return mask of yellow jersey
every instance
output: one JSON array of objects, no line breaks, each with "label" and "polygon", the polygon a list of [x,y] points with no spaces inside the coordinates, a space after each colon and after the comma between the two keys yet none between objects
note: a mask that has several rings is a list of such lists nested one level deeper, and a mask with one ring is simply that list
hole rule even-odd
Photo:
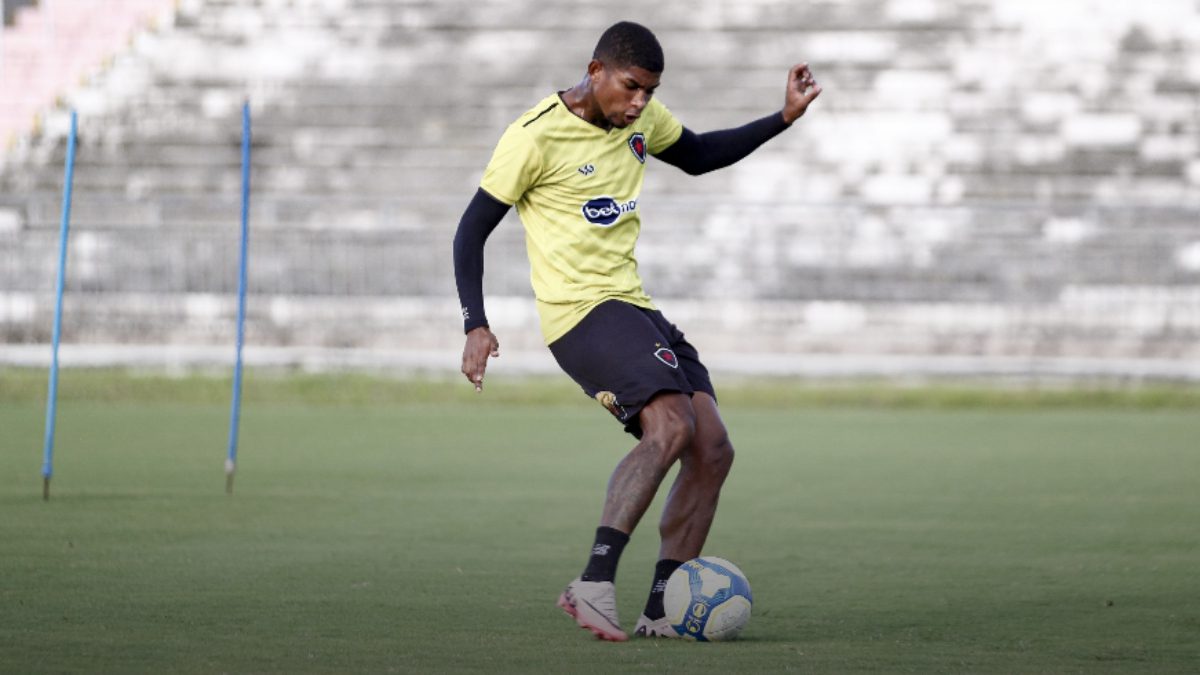
[{"label": "yellow jersey", "polygon": [[638,204],[647,156],[662,151],[678,140],[684,128],[665,106],[652,98],[637,121],[626,128],[605,130],[575,116],[557,93],[547,97],[512,123],[503,134],[482,177],[481,188],[504,204],[515,205],[525,229],[532,284],[545,342],[550,344],[570,330],[596,306],[612,298],[639,306],[654,309],[638,274],[634,251],[640,231]]}]

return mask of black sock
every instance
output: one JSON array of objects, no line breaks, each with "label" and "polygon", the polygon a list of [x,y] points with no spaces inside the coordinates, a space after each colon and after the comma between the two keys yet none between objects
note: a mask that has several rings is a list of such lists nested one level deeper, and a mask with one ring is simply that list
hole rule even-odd
[{"label": "black sock", "polygon": [[589,560],[581,577],[582,581],[605,581],[612,582],[615,578],[616,569],[621,554],[629,539],[629,535],[613,528],[602,526],[597,528],[595,540]]},{"label": "black sock", "polygon": [[682,565],[681,561],[663,559],[656,563],[654,578],[645,609],[643,613],[648,619],[653,620],[659,619],[665,616],[665,611],[663,602],[665,589],[667,581],[674,571]]}]

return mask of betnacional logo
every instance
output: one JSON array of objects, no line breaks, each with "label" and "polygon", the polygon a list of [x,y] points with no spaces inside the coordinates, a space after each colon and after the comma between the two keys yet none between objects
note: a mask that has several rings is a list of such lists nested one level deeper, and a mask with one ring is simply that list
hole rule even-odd
[{"label": "betnacional logo", "polygon": [[646,141],[643,133],[638,132],[631,135],[628,141],[629,146],[635,156],[640,162],[644,164],[646,156]]},{"label": "betnacional logo", "polygon": [[635,211],[637,207],[637,198],[624,203],[619,203],[611,197],[603,196],[592,199],[581,207],[583,217],[590,223],[603,227],[611,227],[623,214]]}]

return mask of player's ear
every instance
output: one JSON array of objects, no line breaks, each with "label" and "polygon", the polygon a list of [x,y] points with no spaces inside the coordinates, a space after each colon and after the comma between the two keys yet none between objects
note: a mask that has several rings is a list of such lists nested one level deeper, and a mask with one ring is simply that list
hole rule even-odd
[{"label": "player's ear", "polygon": [[587,69],[588,75],[593,84],[595,84],[605,68],[605,66],[603,62],[597,59],[592,59],[589,63]]}]

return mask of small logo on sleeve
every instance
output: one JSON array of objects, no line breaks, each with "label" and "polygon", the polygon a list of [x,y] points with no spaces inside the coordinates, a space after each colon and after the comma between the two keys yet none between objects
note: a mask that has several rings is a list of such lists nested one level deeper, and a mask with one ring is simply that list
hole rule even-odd
[{"label": "small logo on sleeve", "polygon": [[631,135],[628,141],[629,147],[638,161],[644,164],[646,156],[646,141],[643,133],[638,132]]},{"label": "small logo on sleeve", "polygon": [[673,368],[678,368],[678,364],[677,357],[671,349],[665,347],[661,347],[653,354],[656,358],[665,364]]},{"label": "small logo on sleeve", "polygon": [[582,166],[577,169],[578,173],[584,176],[589,176],[594,173],[596,169],[594,165],[589,163]]}]

